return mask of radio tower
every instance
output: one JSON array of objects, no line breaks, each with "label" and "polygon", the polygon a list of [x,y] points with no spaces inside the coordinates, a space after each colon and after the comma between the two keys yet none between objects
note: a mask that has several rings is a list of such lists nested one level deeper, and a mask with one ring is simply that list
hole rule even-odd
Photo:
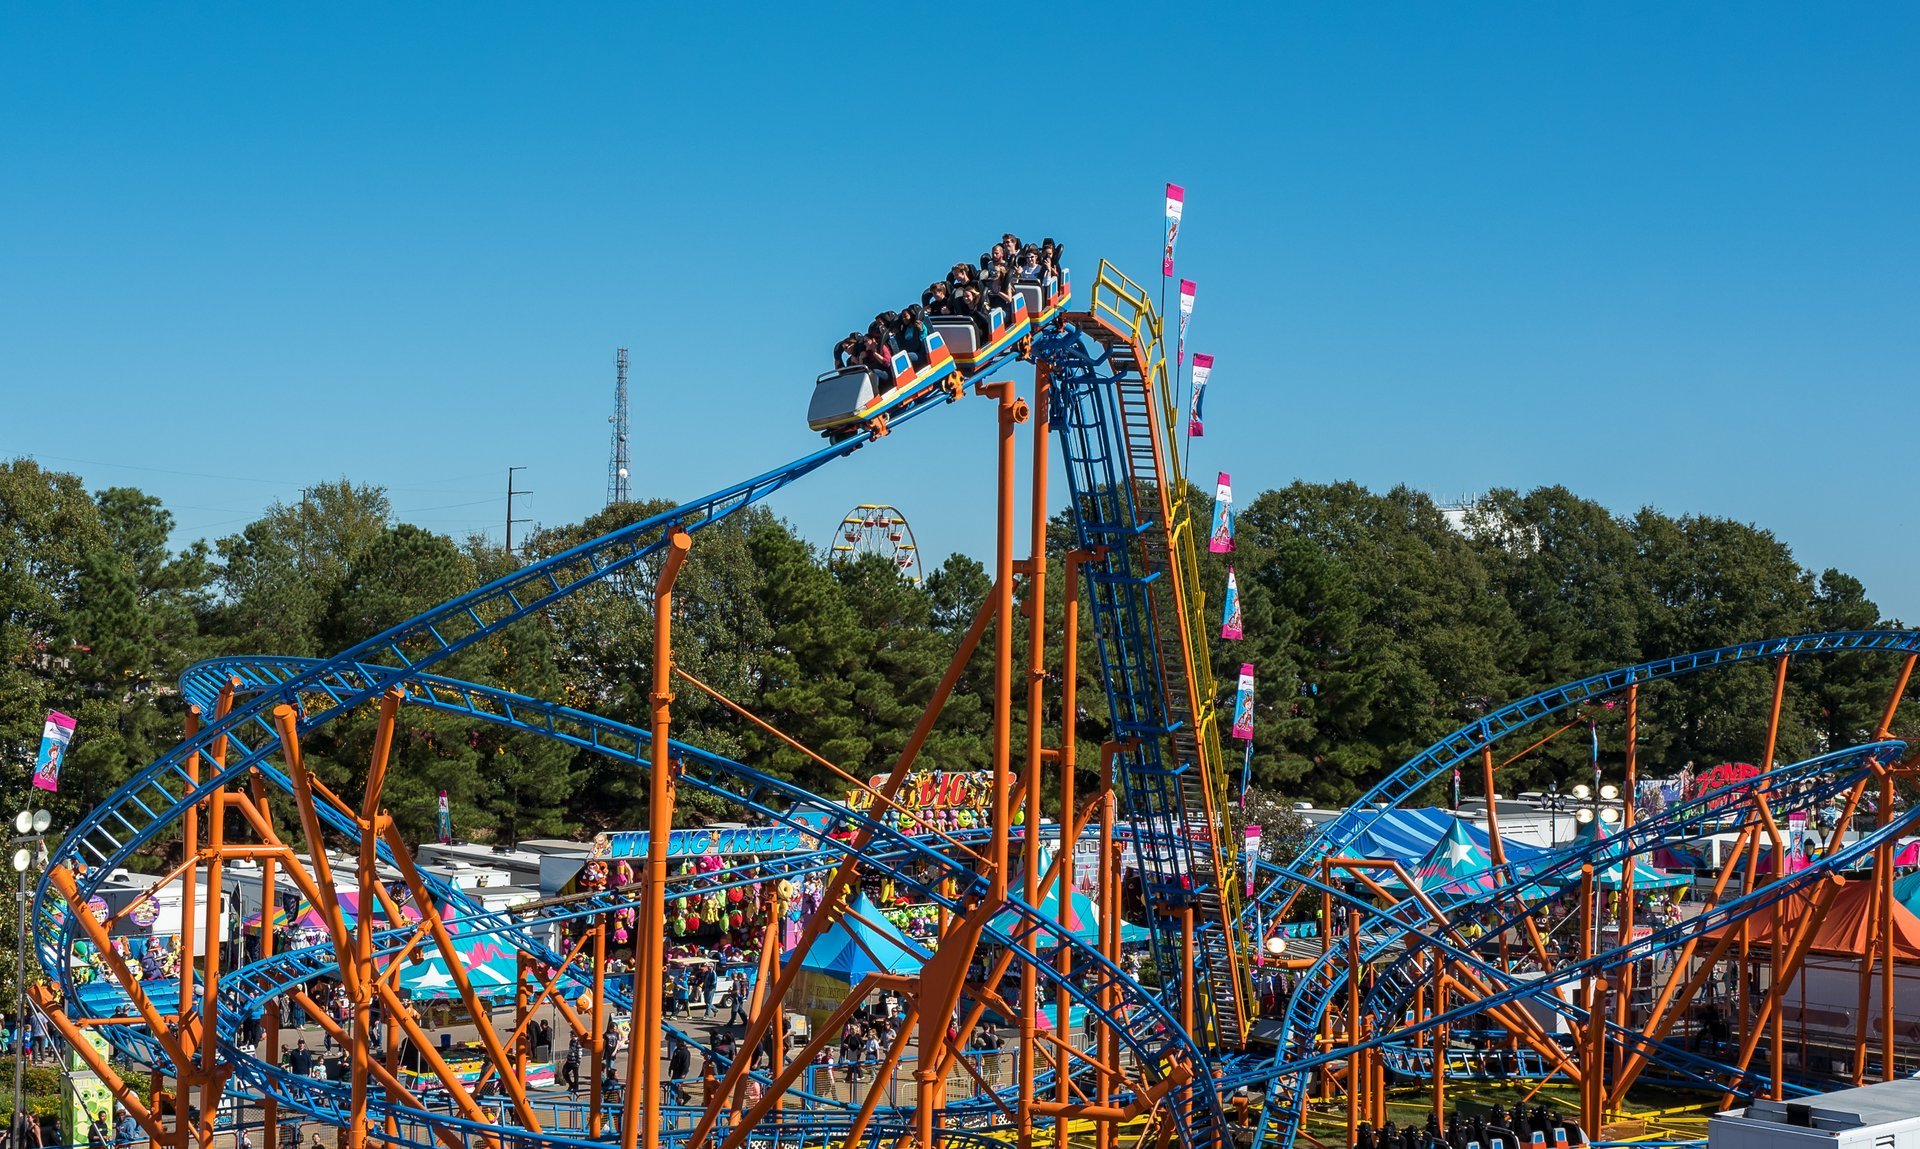
[{"label": "radio tower", "polygon": [[609,416],[609,422],[613,425],[608,476],[607,501],[609,506],[630,501],[628,426],[628,350],[620,347],[616,359],[617,370],[614,414]]}]

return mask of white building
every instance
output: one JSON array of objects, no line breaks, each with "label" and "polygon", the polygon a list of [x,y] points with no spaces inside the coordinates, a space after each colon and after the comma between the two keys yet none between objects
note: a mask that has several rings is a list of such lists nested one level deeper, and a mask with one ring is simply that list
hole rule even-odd
[{"label": "white building", "polygon": [[1758,1100],[1743,1110],[1733,1110],[1710,1119],[1708,1127],[1709,1149],[1920,1149],[1920,1079],[1902,1079],[1785,1102]]}]

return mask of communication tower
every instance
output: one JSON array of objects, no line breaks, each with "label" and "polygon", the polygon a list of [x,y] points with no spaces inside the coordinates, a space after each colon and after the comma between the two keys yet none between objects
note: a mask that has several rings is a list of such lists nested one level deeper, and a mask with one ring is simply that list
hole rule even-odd
[{"label": "communication tower", "polygon": [[630,496],[628,394],[628,352],[626,348],[618,348],[616,359],[616,379],[615,410],[608,420],[613,426],[611,440],[607,496],[608,506],[629,501]]}]

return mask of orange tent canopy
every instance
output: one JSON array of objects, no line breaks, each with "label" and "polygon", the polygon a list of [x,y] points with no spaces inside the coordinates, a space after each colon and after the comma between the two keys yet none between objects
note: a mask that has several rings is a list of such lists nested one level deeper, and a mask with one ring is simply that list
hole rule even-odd
[{"label": "orange tent canopy", "polygon": [[[1813,937],[1809,952],[1826,956],[1857,957],[1866,952],[1873,933],[1870,913],[1873,907],[1873,887],[1870,880],[1847,881],[1833,898]],[[1893,952],[1897,962],[1920,964],[1920,918],[1895,899],[1892,905]],[[1797,925],[1806,917],[1815,902],[1812,892],[1803,892],[1781,902],[1781,919],[1788,929],[1789,946]],[[1752,939],[1755,945],[1770,945],[1775,915],[1764,909],[1751,915]],[[1709,932],[1708,939],[1715,940],[1738,927],[1728,926]]]}]

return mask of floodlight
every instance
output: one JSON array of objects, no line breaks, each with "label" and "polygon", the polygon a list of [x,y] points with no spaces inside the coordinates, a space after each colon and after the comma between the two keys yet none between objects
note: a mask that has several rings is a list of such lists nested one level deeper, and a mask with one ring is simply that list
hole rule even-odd
[{"label": "floodlight", "polygon": [[1608,824],[1613,824],[1621,821],[1621,815],[1619,811],[1611,807],[1606,807],[1601,810],[1601,820]]},{"label": "floodlight", "polygon": [[12,859],[13,870],[18,873],[24,873],[30,866],[32,859],[30,851],[23,847],[15,850]]},{"label": "floodlight", "polygon": [[1619,798],[1619,790],[1614,784],[1606,784],[1601,787],[1600,795],[1602,799],[1606,801],[1611,801]]},{"label": "floodlight", "polygon": [[1265,944],[1267,953],[1274,957],[1282,957],[1286,951],[1286,940],[1282,937],[1277,935],[1267,939]]},{"label": "floodlight", "polygon": [[37,834],[43,834],[50,828],[52,818],[51,813],[43,809],[34,813],[33,822],[33,832]]},{"label": "floodlight", "polygon": [[30,811],[22,810],[16,816],[14,821],[16,832],[23,835],[31,832],[33,816]]},{"label": "floodlight", "polygon": [[1591,810],[1583,807],[1576,812],[1576,819],[1579,823],[1584,824],[1590,823],[1593,819],[1593,814]]},{"label": "floodlight", "polygon": [[1579,800],[1588,800],[1591,796],[1591,792],[1589,788],[1586,784],[1582,783],[1574,786],[1571,792],[1573,797]]}]

